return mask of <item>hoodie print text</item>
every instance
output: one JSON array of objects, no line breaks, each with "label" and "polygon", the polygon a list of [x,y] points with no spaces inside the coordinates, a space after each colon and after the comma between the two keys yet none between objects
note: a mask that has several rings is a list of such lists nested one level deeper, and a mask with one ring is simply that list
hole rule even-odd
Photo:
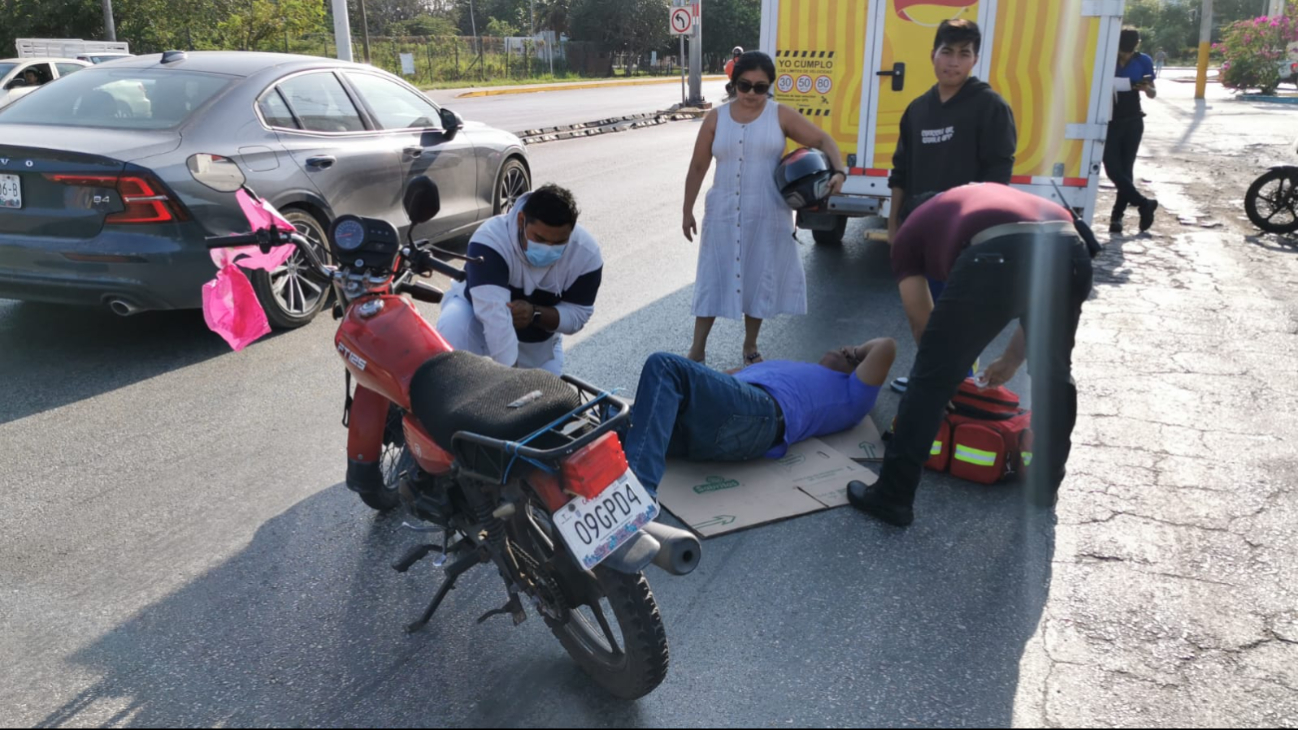
[{"label": "hoodie print text", "polygon": [[929,130],[921,130],[921,139],[924,144],[938,144],[947,142],[953,139],[955,131],[955,126],[948,126],[944,128]]}]

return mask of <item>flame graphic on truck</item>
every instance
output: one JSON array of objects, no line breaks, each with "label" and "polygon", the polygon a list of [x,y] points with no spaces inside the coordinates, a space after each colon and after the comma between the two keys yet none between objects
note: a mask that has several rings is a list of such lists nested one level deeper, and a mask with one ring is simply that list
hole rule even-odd
[{"label": "flame graphic on truck", "polygon": [[[895,0],[895,9],[897,16],[906,21],[915,23],[922,26],[935,27],[945,20],[957,18],[967,9],[977,5],[978,0]],[[950,10],[955,8],[956,12],[952,15]]]}]

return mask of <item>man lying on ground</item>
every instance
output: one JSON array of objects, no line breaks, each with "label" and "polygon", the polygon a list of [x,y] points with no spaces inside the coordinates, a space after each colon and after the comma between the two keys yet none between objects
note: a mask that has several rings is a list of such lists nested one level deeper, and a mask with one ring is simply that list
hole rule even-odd
[{"label": "man lying on ground", "polygon": [[663,478],[668,455],[700,461],[744,461],[762,457],[781,458],[789,446],[809,438],[840,432],[856,426],[871,411],[896,355],[896,342],[888,338],[877,338],[859,346],[830,351],[817,363],[774,360],[754,364],[730,376],[674,354],[656,353],[648,358],[641,375],[629,427],[622,441],[631,470],[645,487],[655,491]]}]

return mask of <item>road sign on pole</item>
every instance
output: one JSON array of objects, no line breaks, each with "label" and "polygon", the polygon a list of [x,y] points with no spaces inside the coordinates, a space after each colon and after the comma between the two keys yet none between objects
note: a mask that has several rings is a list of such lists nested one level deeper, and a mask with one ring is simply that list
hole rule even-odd
[{"label": "road sign on pole", "polygon": [[672,34],[682,36],[691,34],[694,27],[694,15],[690,8],[686,7],[678,7],[672,9],[670,13],[670,29]]}]

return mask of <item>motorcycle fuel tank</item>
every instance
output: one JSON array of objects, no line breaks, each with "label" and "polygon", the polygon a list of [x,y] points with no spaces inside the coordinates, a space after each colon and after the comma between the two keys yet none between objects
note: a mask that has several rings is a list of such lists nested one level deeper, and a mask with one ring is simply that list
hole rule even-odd
[{"label": "motorcycle fuel tank", "polygon": [[409,392],[411,380],[417,369],[431,358],[453,349],[428,321],[422,316],[410,301],[400,296],[386,295],[371,298],[349,307],[336,335],[336,347],[347,368],[361,385],[382,395],[405,410],[410,409]]}]

